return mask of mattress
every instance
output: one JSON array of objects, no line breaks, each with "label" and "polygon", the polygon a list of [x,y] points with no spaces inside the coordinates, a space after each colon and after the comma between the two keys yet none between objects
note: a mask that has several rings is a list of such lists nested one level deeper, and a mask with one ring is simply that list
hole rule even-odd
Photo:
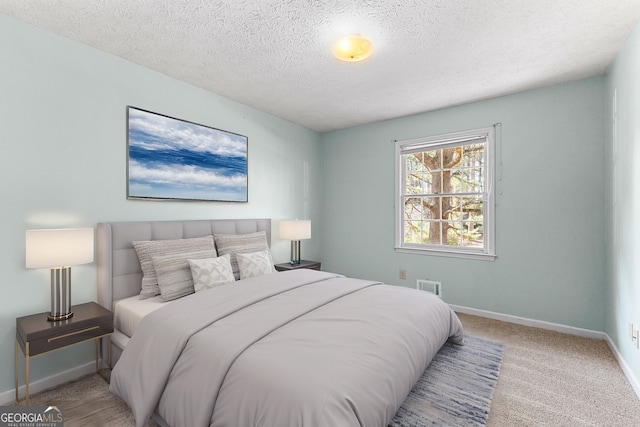
[{"label": "mattress", "polygon": [[168,302],[163,302],[160,295],[147,299],[140,299],[139,295],[134,296],[119,300],[114,303],[114,327],[128,337],[132,337],[139,324],[143,317],[160,308],[170,303]]}]

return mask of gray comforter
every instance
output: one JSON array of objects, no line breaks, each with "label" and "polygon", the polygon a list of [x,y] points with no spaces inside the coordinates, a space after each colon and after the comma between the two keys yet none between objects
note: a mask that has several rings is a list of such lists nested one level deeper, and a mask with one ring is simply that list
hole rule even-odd
[{"label": "gray comforter", "polygon": [[110,390],[127,402],[135,417],[137,426],[141,427],[155,410],[171,426],[320,426],[387,426],[426,367],[447,339],[462,344],[462,327],[454,312],[443,302],[429,293],[308,270],[297,270],[254,278],[191,295],[145,316],[112,372]]}]

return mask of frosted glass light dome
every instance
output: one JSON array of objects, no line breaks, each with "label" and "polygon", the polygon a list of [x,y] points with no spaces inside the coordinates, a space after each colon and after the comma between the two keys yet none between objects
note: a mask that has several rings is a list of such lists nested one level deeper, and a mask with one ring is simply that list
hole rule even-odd
[{"label": "frosted glass light dome", "polygon": [[353,34],[341,38],[336,41],[333,47],[333,53],[335,57],[342,61],[351,62],[356,62],[364,60],[371,55],[373,48],[372,43],[364,37],[358,34]]}]

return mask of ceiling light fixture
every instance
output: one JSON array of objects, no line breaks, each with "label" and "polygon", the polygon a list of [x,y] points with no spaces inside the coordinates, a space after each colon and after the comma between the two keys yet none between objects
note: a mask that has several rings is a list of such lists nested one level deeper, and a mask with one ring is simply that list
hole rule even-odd
[{"label": "ceiling light fixture", "polygon": [[351,62],[356,62],[361,61],[369,57],[372,52],[373,46],[369,40],[358,34],[353,34],[341,38],[336,41],[333,47],[333,53],[335,57],[342,61]]}]

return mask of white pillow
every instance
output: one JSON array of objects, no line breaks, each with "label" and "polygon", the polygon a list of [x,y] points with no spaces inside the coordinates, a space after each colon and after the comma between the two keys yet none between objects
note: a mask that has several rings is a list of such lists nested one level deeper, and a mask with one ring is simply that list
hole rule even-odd
[{"label": "white pillow", "polygon": [[271,254],[269,250],[249,253],[235,253],[239,268],[240,279],[244,279],[252,277],[260,276],[276,272],[272,259]]},{"label": "white pillow", "polygon": [[198,259],[189,259],[188,261],[191,271],[195,292],[202,291],[214,287],[223,285],[229,283],[234,282],[235,280],[230,262],[230,253],[216,258]]},{"label": "white pillow", "polygon": [[198,251],[152,257],[153,264],[157,278],[162,300],[166,302],[194,293],[194,284],[190,268],[189,259],[202,259],[215,257],[216,253],[212,248],[208,250]]},{"label": "white pillow", "polygon": [[263,231],[245,234],[214,234],[216,248],[218,256],[229,254],[231,255],[230,261],[234,274],[236,280],[240,279],[238,263],[236,258],[236,254],[241,253],[250,253],[269,249],[266,232]]}]

